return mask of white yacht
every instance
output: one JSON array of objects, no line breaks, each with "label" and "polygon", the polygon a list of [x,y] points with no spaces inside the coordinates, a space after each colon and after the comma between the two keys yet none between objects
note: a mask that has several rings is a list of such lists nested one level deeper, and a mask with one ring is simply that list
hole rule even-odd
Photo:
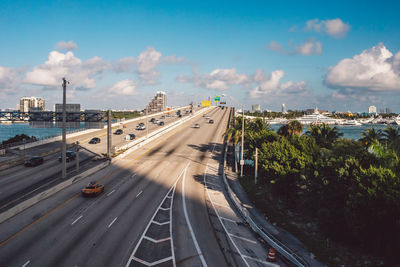
[{"label": "white yacht", "polygon": [[354,120],[345,120],[339,125],[346,126],[360,126],[363,124],[359,122],[360,121]]},{"label": "white yacht", "polygon": [[394,120],[395,124],[400,125],[400,113]]},{"label": "white yacht", "polygon": [[315,107],[314,113],[309,115],[305,115],[301,117],[296,119],[298,121],[302,124],[306,125],[315,124],[327,124],[331,125],[335,124],[339,124],[339,120],[325,116],[319,113],[318,109],[316,108]]}]

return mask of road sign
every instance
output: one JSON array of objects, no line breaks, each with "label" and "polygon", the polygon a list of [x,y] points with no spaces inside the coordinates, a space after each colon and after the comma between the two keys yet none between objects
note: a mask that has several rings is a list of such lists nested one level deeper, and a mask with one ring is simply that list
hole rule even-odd
[{"label": "road sign", "polygon": [[225,102],[220,102],[221,105],[225,105],[227,103]]},{"label": "road sign", "polygon": [[201,101],[201,105],[202,107],[206,107],[211,106],[211,101]]},{"label": "road sign", "polygon": [[220,97],[219,96],[215,96],[214,101],[216,102],[220,102]]}]

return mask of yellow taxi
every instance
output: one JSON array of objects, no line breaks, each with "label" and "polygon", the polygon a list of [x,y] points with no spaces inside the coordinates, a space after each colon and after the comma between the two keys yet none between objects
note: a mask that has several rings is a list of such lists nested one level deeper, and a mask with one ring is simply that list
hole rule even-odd
[{"label": "yellow taxi", "polygon": [[95,181],[91,181],[91,182],[87,184],[85,188],[82,189],[82,194],[86,196],[95,196],[103,192],[104,192],[104,185],[100,184]]}]

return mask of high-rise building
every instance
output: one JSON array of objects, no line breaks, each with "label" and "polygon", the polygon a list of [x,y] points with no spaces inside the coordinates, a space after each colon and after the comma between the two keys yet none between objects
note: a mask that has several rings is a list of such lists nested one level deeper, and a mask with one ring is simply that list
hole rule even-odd
[{"label": "high-rise building", "polygon": [[382,114],[385,114],[385,110],[382,108],[380,108],[380,112],[378,113]]},{"label": "high-rise building", "polygon": [[20,99],[19,110],[22,112],[28,112],[32,109],[37,110],[45,110],[45,100],[39,97],[35,97],[31,96],[33,97],[24,97]]},{"label": "high-rise building", "polygon": [[157,91],[156,95],[146,107],[145,109],[149,114],[152,113],[162,112],[166,110],[166,93],[162,91]]},{"label": "high-rise building", "polygon": [[253,113],[257,112],[261,112],[261,109],[260,104],[253,104],[252,107],[252,111]]},{"label": "high-rise building", "polygon": [[386,114],[391,114],[392,112],[393,111],[389,108],[386,108]]},{"label": "high-rise building", "polygon": [[372,113],[376,114],[377,113],[377,109],[376,106],[371,105],[370,107],[369,105],[368,112],[368,113],[372,114]]},{"label": "high-rise building", "polygon": [[282,114],[287,114],[286,105],[284,104],[282,104]]}]

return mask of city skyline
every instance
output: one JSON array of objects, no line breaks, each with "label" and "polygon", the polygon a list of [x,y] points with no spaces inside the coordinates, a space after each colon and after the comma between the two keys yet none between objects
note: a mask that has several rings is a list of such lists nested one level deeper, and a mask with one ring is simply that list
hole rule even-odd
[{"label": "city skyline", "polygon": [[[68,103],[78,103],[88,108],[143,109],[157,91],[165,91],[168,96],[168,105],[184,105],[193,100],[198,102],[212,96],[226,94],[245,104],[247,110],[257,103],[266,108],[279,111],[283,102],[288,109],[299,110],[316,106],[325,110],[347,110],[365,112],[371,104],[379,108],[389,108],[395,113],[400,113],[400,39],[399,35],[400,23],[397,17],[398,3],[365,1],[361,7],[357,1],[340,2],[330,3],[309,2],[305,5],[294,2],[285,3],[243,2],[189,3],[176,1],[162,2],[102,2],[95,5],[73,1],[66,3],[15,1],[3,1],[0,5],[2,21],[0,25],[3,43],[0,52],[0,109],[15,107],[21,97],[35,95],[44,98],[49,107],[61,102],[61,78],[65,76],[71,83],[68,88]],[[229,106],[236,104],[226,98]]]}]

